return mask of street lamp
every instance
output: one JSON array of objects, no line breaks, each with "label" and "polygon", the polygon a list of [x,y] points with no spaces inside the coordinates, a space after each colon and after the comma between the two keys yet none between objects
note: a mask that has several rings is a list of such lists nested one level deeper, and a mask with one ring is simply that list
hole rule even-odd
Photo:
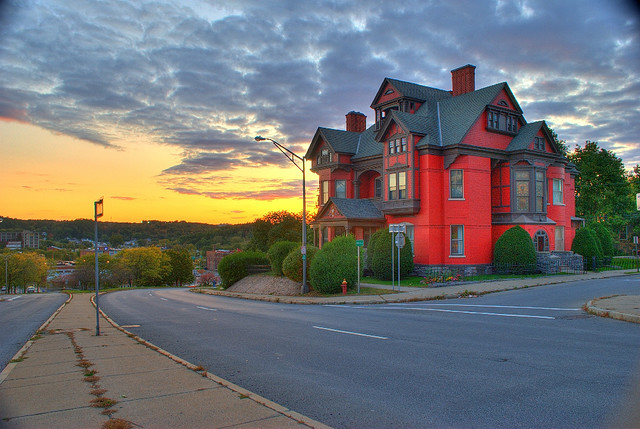
[{"label": "street lamp", "polygon": [[100,199],[94,202],[94,209],[95,231],[94,243],[95,257],[95,293],[96,315],[96,336],[100,336],[99,323],[99,275],[98,252],[98,218],[103,216],[103,196]]},{"label": "street lamp", "polygon": [[[303,199],[302,222],[302,245],[301,249],[302,261],[302,277],[303,275],[301,290],[301,294],[304,294],[308,292],[307,280],[306,257],[307,238],[306,213],[306,195],[305,172],[305,163],[304,159],[276,141],[270,138],[260,136],[256,136],[254,141],[263,141],[267,140],[272,142],[302,173],[302,195]],[[298,162],[303,165],[300,166]]]}]

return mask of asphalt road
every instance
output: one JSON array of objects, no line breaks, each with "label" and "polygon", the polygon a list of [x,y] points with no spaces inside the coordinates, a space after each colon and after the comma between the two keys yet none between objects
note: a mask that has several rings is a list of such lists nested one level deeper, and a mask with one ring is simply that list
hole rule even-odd
[{"label": "asphalt road", "polygon": [[193,363],[202,365],[210,372],[321,422],[337,427],[601,427],[613,424],[638,371],[640,362],[640,325],[586,315],[580,308],[588,299],[615,294],[640,294],[640,277],[625,277],[598,281],[576,282],[498,293],[468,299],[371,306],[302,306],[250,301],[196,294],[175,289],[116,292],[101,298],[101,307],[122,326],[161,347]]},{"label": "asphalt road", "polygon": [[58,293],[42,293],[38,294],[0,295],[0,370],[4,368],[25,343],[34,335],[37,330],[67,299],[69,295]]}]

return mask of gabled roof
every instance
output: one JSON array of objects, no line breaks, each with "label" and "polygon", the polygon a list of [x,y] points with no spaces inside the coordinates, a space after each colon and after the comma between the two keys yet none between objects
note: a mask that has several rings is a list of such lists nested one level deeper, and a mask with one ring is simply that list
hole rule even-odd
[{"label": "gabled roof", "polygon": [[554,153],[559,153],[559,151],[551,133],[545,121],[537,121],[525,125],[520,128],[518,133],[509,144],[506,149],[508,151],[526,150],[534,140],[535,137],[541,129],[551,147],[552,147]]},{"label": "gabled roof", "polygon": [[375,140],[375,125],[372,125],[360,135],[356,151],[356,153],[351,159],[359,159],[368,157],[373,156],[382,155],[383,145]]},{"label": "gabled roof", "polygon": [[413,83],[390,78],[385,78],[372,102],[371,107],[375,106],[377,101],[380,97],[385,87],[389,84],[399,93],[398,97],[393,98],[407,97],[422,101],[431,100],[438,100],[451,97],[450,92]]},{"label": "gabled roof", "polygon": [[329,210],[329,207],[333,204],[340,214],[347,219],[370,220],[385,220],[384,216],[371,200],[365,199],[355,199],[330,197],[329,201],[317,215],[317,219],[321,219],[325,213]]},{"label": "gabled roof", "polygon": [[459,144],[469,130],[478,119],[480,115],[484,113],[486,106],[492,102],[497,96],[508,85],[503,82],[471,92],[457,96],[439,103],[440,125],[443,146]]},{"label": "gabled roof", "polygon": [[319,127],[314,136],[308,150],[305,155],[305,158],[310,159],[317,146],[322,139],[324,141],[329,145],[333,152],[338,153],[350,154],[352,155],[356,153],[359,138],[361,133]]},{"label": "gabled roof", "polygon": [[422,135],[426,135],[429,131],[428,118],[424,116],[416,114],[412,114],[407,112],[402,112],[395,110],[391,110],[385,119],[380,129],[376,134],[375,139],[380,140],[385,133],[392,122],[396,123],[408,133]]}]

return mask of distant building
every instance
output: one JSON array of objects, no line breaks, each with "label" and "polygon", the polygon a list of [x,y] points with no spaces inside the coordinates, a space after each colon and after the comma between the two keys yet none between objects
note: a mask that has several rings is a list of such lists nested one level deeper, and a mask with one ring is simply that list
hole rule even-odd
[{"label": "distant building", "polygon": [[206,252],[206,270],[217,272],[217,268],[219,263],[223,257],[236,252],[240,250],[236,249],[237,250],[224,250],[222,249],[218,250],[214,249]]},{"label": "distant building", "polygon": [[[9,248],[16,249],[14,248],[31,248],[38,249],[40,244],[40,234],[36,232],[26,230],[20,231],[0,231],[0,243],[4,244]],[[16,247],[16,242],[20,245]],[[12,243],[10,248],[9,243]]]}]

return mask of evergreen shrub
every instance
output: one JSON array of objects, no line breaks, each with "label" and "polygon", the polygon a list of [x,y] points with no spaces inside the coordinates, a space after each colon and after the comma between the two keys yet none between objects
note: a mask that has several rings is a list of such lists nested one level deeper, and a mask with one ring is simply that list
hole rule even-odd
[{"label": "evergreen shrub", "polygon": [[603,256],[598,244],[597,234],[590,228],[585,227],[577,230],[572,245],[571,250],[575,253],[582,255],[584,259],[585,269],[590,270],[594,269],[593,260],[594,256],[597,260]]},{"label": "evergreen shrub", "polygon": [[357,249],[355,239],[352,235],[344,237],[337,237],[332,241],[323,245],[323,247],[316,253],[311,262],[309,273],[309,280],[314,290],[320,293],[327,294],[332,294],[341,292],[341,285],[344,279],[347,281],[348,289],[352,289],[356,287],[358,274],[357,271]]},{"label": "evergreen shrub", "polygon": [[267,255],[271,264],[271,269],[274,274],[278,276],[283,276],[283,261],[291,251],[295,248],[299,246],[297,243],[290,241],[278,241],[272,245],[268,250]]},{"label": "evergreen shrub", "polygon": [[383,228],[376,231],[370,238],[367,247],[367,255],[366,268],[371,271],[373,271],[372,266],[372,262],[375,251],[376,244],[379,238],[384,234],[389,234],[387,229]]},{"label": "evergreen shrub", "polygon": [[508,272],[518,274],[531,273],[536,271],[536,253],[532,238],[526,230],[520,226],[515,226],[504,232],[497,240],[494,249],[494,266],[497,272],[502,273]]},{"label": "evergreen shrub", "polygon": [[[381,232],[377,238],[376,236],[375,244],[371,252],[368,256],[368,262],[374,276],[379,279],[390,280],[397,275],[398,265],[398,256],[397,247],[393,246],[393,265],[391,259],[393,235],[386,230],[379,230],[375,235]],[[406,277],[412,272],[414,267],[412,249],[410,241],[405,234],[405,245],[400,252],[400,273],[401,277]],[[392,265],[395,272],[392,275]]]},{"label": "evergreen shrub", "polygon": [[223,257],[218,266],[218,272],[222,281],[222,287],[226,289],[231,286],[236,282],[248,275],[247,267],[250,265],[265,265],[269,264],[269,259],[265,253],[256,251],[244,251],[231,254]]},{"label": "evergreen shrub", "polygon": [[590,226],[595,233],[598,239],[602,253],[604,257],[609,257],[613,256],[614,252],[614,245],[612,235],[610,230],[602,223],[598,222]]},{"label": "evergreen shrub", "polygon": [[[298,246],[291,251],[284,260],[282,264],[282,270],[284,275],[291,280],[298,282],[302,282],[302,263],[301,246]],[[316,247],[307,245],[306,257],[307,273],[307,277],[309,277],[310,266],[315,254],[320,250]]]}]

